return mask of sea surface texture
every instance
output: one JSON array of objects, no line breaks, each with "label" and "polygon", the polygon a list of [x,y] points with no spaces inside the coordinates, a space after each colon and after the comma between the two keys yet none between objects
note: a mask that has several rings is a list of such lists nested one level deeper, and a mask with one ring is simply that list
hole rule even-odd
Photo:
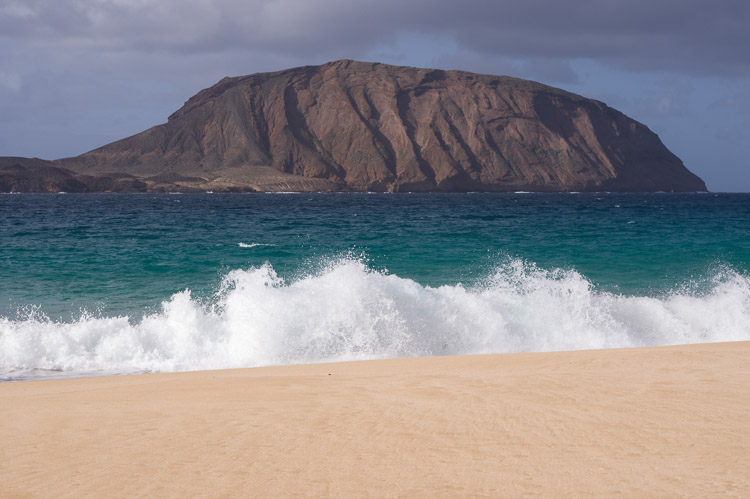
[{"label": "sea surface texture", "polygon": [[64,376],[209,369],[414,356],[589,349],[742,340],[750,340],[750,194],[212,194],[0,195],[0,381]]}]

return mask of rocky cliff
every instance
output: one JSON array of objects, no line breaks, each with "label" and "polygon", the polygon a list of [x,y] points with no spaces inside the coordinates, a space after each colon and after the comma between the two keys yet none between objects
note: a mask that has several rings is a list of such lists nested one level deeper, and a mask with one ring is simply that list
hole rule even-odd
[{"label": "rocky cliff", "polygon": [[163,124],[82,155],[53,162],[53,166],[93,178],[104,175],[136,179],[151,190],[277,190],[464,191],[703,191],[706,185],[683,165],[648,128],[600,102],[544,85],[514,78],[341,60],[328,64],[225,79],[191,98]]}]

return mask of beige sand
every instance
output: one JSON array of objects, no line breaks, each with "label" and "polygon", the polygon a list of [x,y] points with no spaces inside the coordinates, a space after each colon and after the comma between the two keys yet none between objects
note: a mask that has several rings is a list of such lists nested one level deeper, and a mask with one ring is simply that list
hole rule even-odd
[{"label": "beige sand", "polygon": [[750,496],[750,342],[660,348],[556,353],[428,358],[222,371],[7,383],[0,385],[0,497],[76,497],[293,496],[515,496],[533,494],[552,496]]}]

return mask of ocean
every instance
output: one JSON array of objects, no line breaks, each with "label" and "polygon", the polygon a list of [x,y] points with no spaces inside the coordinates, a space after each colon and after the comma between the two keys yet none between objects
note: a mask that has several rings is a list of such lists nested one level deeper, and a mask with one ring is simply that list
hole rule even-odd
[{"label": "ocean", "polygon": [[62,377],[229,368],[398,357],[632,347],[750,339],[750,194],[615,194],[611,193],[537,194],[404,194],[324,193],[203,194],[0,194],[0,381]]}]

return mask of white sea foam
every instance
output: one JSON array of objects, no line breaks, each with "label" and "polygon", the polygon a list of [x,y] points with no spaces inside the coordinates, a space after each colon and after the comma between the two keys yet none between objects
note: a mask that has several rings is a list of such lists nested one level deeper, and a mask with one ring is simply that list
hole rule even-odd
[{"label": "white sea foam", "polygon": [[260,243],[247,243],[242,242],[238,243],[238,246],[244,248],[252,248],[262,246],[275,246],[274,244]]},{"label": "white sea foam", "polygon": [[86,374],[94,372],[175,371],[413,356],[609,348],[740,340],[750,340],[750,279],[731,270],[721,270],[707,282],[691,285],[661,297],[629,297],[596,290],[588,280],[575,271],[547,271],[517,260],[506,262],[479,285],[429,287],[398,276],[375,272],[356,259],[342,259],[326,266],[316,273],[287,283],[269,266],[229,272],[210,306],[194,298],[188,290],[176,294],[162,304],[161,311],[135,322],[126,317],[97,317],[86,315],[72,323],[54,322],[36,312],[21,320],[0,319],[0,379],[29,378],[37,369]]}]

